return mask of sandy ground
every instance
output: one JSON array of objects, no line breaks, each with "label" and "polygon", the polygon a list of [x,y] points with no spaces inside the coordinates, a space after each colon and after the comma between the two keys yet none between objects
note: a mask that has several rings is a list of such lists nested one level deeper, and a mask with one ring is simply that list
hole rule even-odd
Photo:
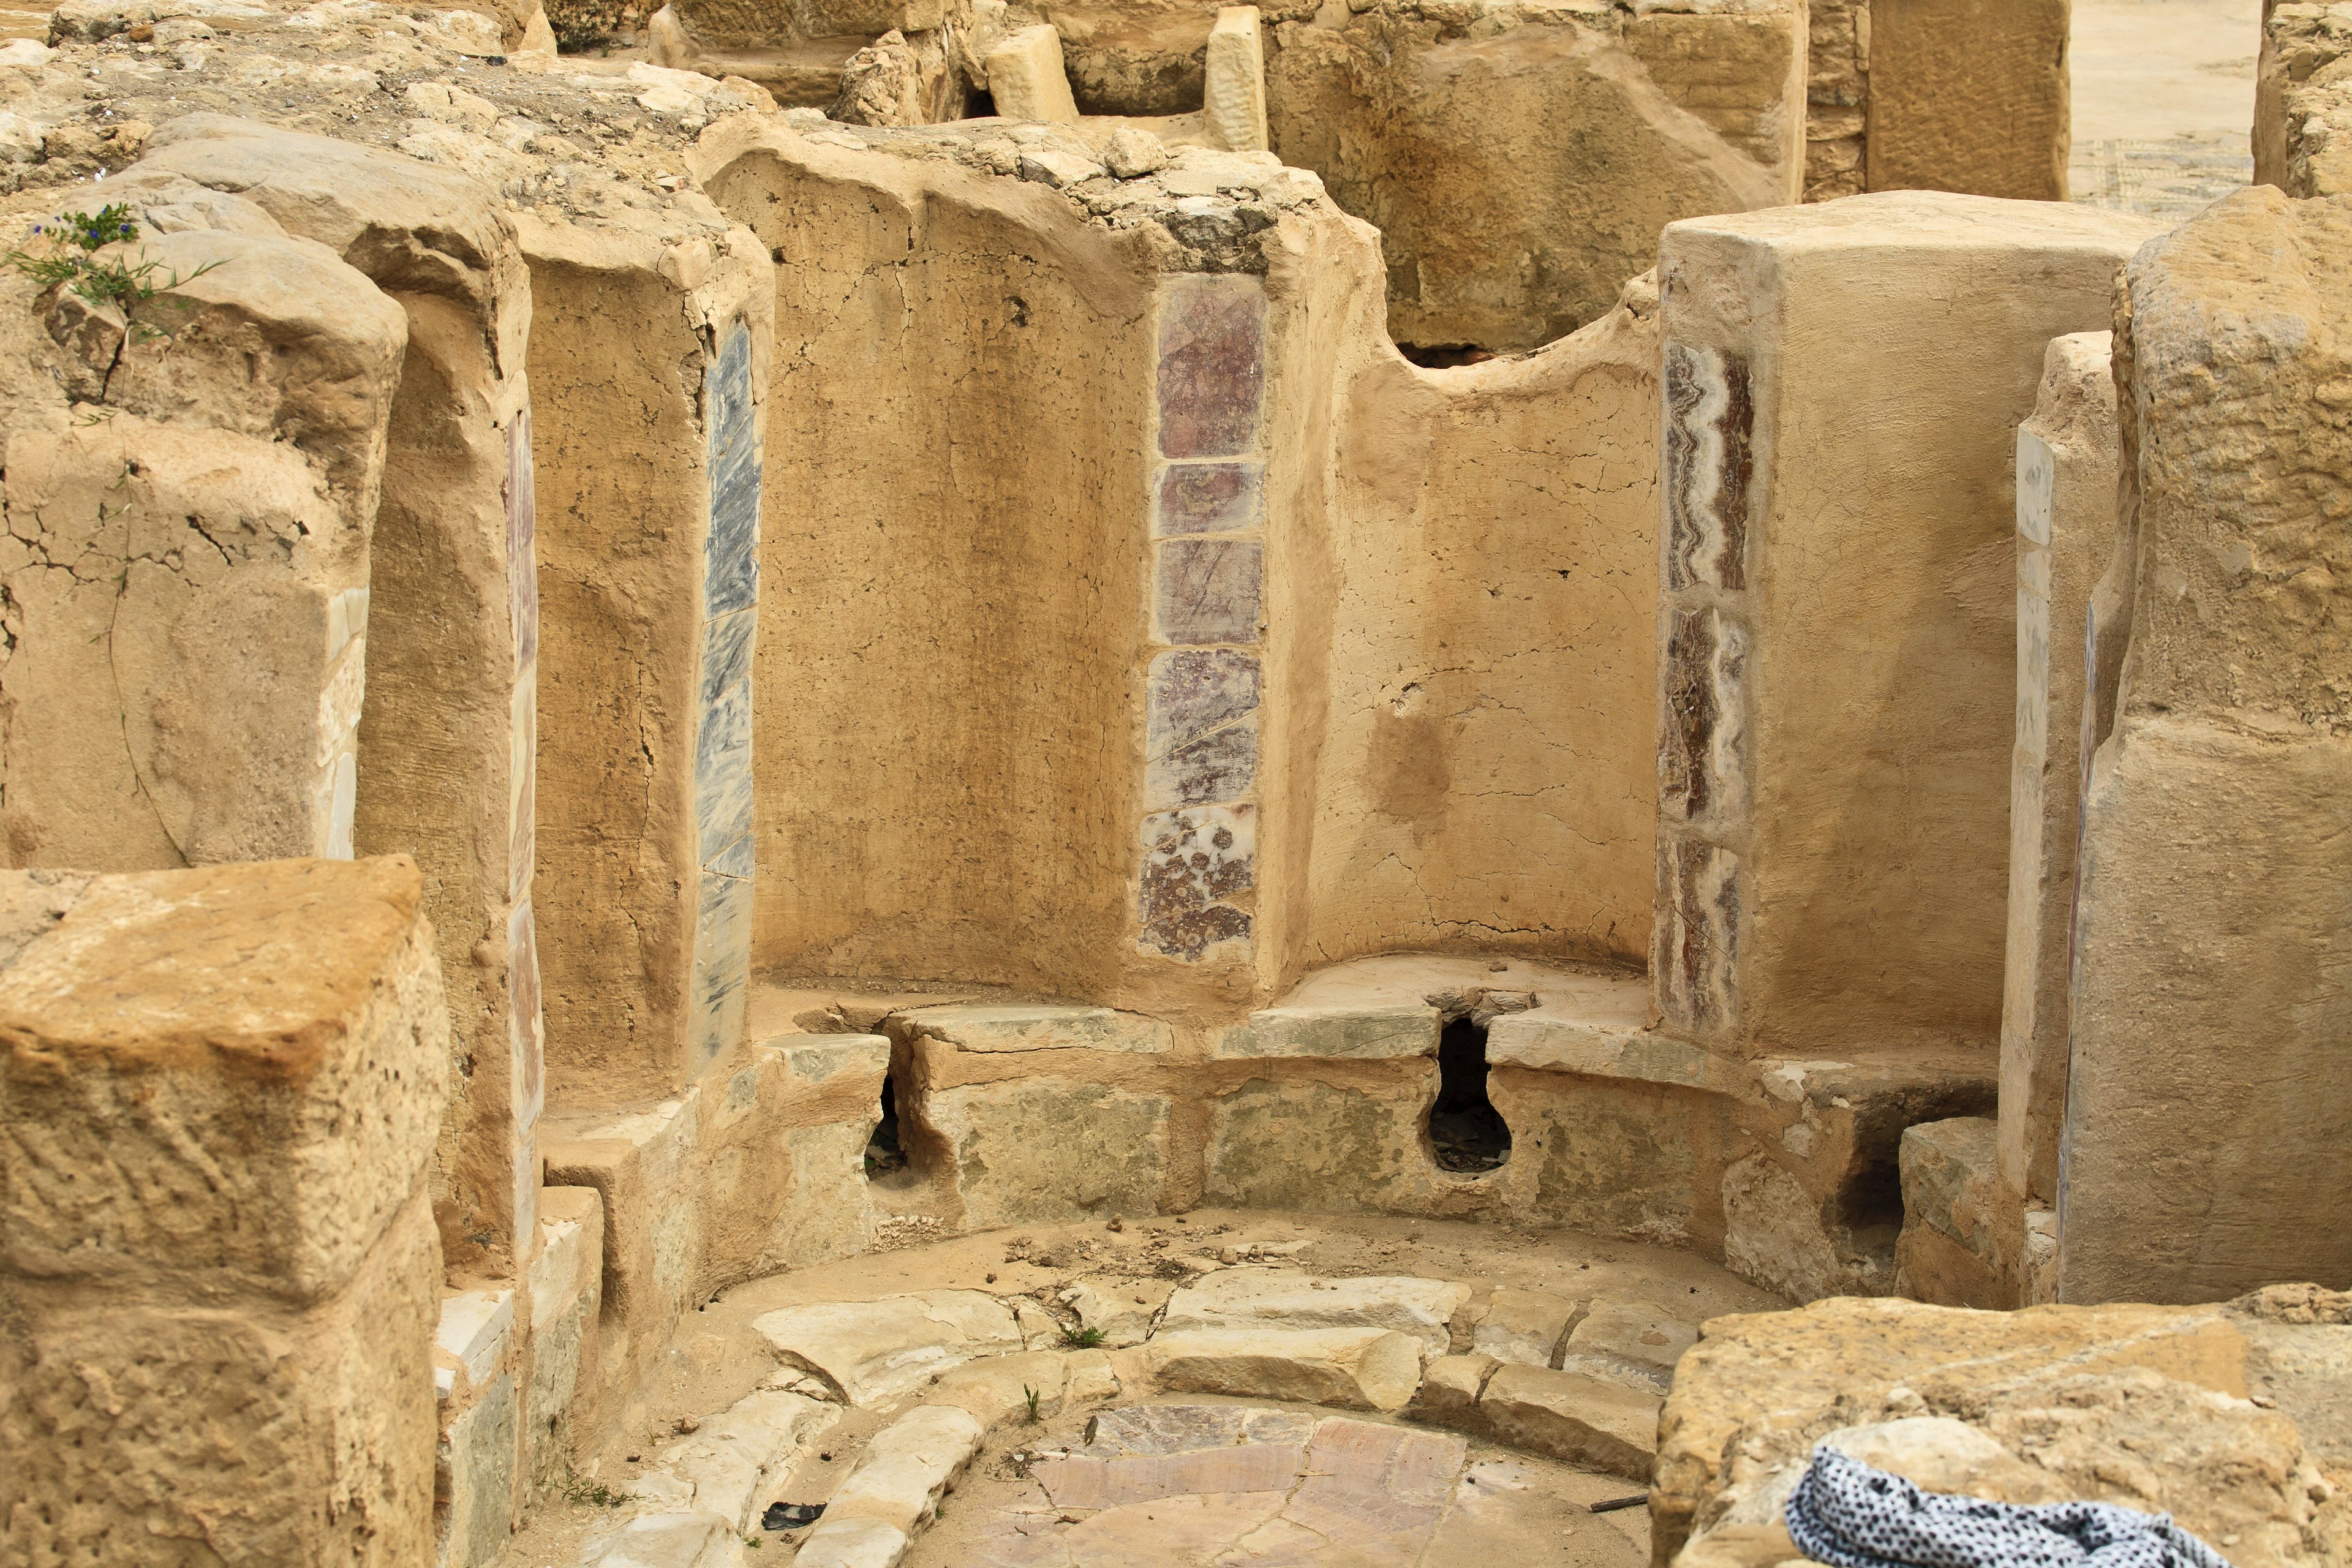
[{"label": "sandy ground", "polygon": [[2260,37],[2261,0],[2074,0],[2071,193],[2076,201],[2173,218],[2186,217],[2250,180],[2253,87]]}]

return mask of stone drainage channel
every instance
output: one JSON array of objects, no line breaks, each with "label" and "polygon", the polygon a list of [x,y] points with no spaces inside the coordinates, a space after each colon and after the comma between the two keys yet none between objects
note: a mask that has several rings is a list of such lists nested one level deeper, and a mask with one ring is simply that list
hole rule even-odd
[{"label": "stone drainage channel", "polygon": [[[1648,1556],[1645,1513],[1590,1511],[1645,1485],[1663,1394],[1702,1317],[1780,1304],[1688,1255],[1563,1233],[1506,1233],[1459,1223],[1202,1215],[1178,1220],[996,1233],[752,1282],[682,1331],[657,1386],[623,1425],[639,1435],[587,1461],[568,1491],[589,1507],[551,1505],[507,1554],[511,1568],[700,1568],[791,1562],[803,1568],[1149,1563],[1487,1564],[1498,1560],[1635,1567]],[[772,1505],[824,1505],[813,1524]],[[839,1288],[862,1277],[877,1288],[852,1298]]]}]

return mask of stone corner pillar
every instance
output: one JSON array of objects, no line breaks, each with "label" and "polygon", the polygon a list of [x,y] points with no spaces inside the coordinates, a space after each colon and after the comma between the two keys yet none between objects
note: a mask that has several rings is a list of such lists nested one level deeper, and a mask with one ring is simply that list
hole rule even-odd
[{"label": "stone corner pillar", "polygon": [[436,1418],[429,1366],[441,1264],[427,1187],[448,1062],[448,1021],[415,865],[389,858],[362,862],[289,860],[138,874],[0,872],[0,1305],[11,1325],[10,1376],[0,1402],[0,1501],[13,1556],[25,1561],[119,1561],[130,1542],[166,1540],[211,1562],[407,1567],[432,1560]]},{"label": "stone corner pillar", "polygon": [[2151,226],[2122,214],[1907,191],[1673,224],[1663,236],[1664,403],[1658,894],[1652,976],[1667,1029],[1756,1056],[1953,1043],[1990,1055],[1999,1026],[2006,914],[2015,662],[2014,430],[2032,410],[2049,339],[2107,323],[2115,275]]},{"label": "stone corner pillar", "polygon": [[2086,706],[2114,712],[2089,761],[2076,880],[2069,1069],[2059,1186],[2058,1291],[2064,1301],[2210,1302],[2280,1279],[2352,1287],[2352,1008],[2339,973],[2352,861],[2352,649],[2338,630],[2348,612],[2335,561],[2352,505],[2352,371],[2340,346],[2352,332],[2352,196],[2296,201],[2263,185],[2238,193],[2147,246],[2128,268],[2117,335],[2126,542],[2134,595],[2118,690],[2089,692]]}]

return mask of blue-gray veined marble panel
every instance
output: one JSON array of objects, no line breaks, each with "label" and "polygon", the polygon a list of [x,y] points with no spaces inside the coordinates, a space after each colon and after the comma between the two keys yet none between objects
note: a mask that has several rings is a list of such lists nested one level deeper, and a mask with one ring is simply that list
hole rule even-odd
[{"label": "blue-gray veined marble panel", "polygon": [[698,736],[695,778],[698,864],[710,865],[721,851],[750,833],[752,820],[751,698],[750,682],[740,682],[703,710]]},{"label": "blue-gray veined marble panel", "polygon": [[704,631],[699,691],[699,702],[705,709],[717,701],[723,690],[749,679],[755,643],[756,610],[746,609],[717,616],[707,623]]},{"label": "blue-gray veined marble panel", "polygon": [[688,1047],[694,1068],[706,1065],[733,1044],[743,1029],[752,903],[752,882],[705,870],[700,881],[688,1025]]},{"label": "blue-gray veined marble panel", "polygon": [[709,617],[751,607],[757,599],[757,543],[761,472],[752,400],[751,340],[747,330],[739,323],[728,330],[708,378],[711,517],[707,546],[704,610]]}]

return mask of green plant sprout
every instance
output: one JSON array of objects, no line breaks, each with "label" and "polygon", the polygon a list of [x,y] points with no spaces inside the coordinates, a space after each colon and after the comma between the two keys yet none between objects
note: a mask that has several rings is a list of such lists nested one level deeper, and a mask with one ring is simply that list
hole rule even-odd
[{"label": "green plant sprout", "polygon": [[1077,1329],[1063,1328],[1061,1335],[1063,1343],[1069,1348],[1092,1349],[1101,1345],[1105,1338],[1105,1330],[1098,1326]]},{"label": "green plant sprout", "polygon": [[1040,1422],[1040,1405],[1041,1395],[1039,1390],[1024,1384],[1023,1387],[1027,1411],[1027,1424],[1035,1425]]},{"label": "green plant sprout", "polygon": [[[46,290],[62,287],[91,304],[124,309],[153,300],[160,292],[181,286],[221,264],[210,261],[185,277],[171,269],[159,284],[155,275],[165,270],[162,260],[144,257],[133,261],[120,254],[101,258],[98,254],[110,247],[135,243],[140,233],[126,204],[110,204],[95,215],[74,211],[34,226],[33,233],[47,247],[38,255],[18,247],[0,257],[0,263],[36,280]],[[185,310],[187,301],[173,301]]]}]

